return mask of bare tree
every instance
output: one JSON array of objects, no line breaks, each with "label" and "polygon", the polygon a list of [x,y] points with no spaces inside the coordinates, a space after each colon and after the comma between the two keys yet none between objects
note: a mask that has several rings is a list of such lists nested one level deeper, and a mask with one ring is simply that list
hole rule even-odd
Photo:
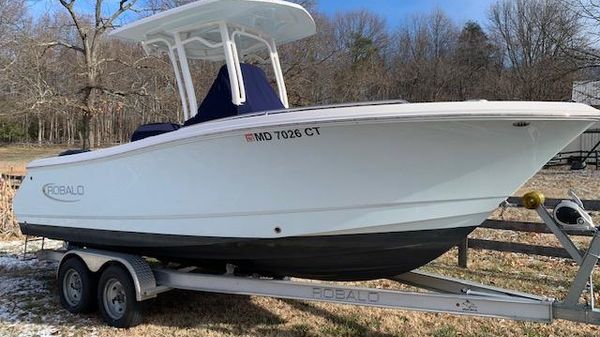
[{"label": "bare tree", "polygon": [[453,86],[456,91],[456,98],[461,100],[481,98],[492,99],[497,98],[492,85],[501,71],[501,61],[498,48],[490,41],[487,35],[479,24],[472,21],[466,23],[458,37],[456,50],[453,57],[455,72]]},{"label": "bare tree", "polygon": [[[572,80],[585,76],[600,77],[600,53],[597,48],[600,17],[600,0],[501,0],[492,6],[487,30],[474,23],[467,23],[461,31],[442,10],[406,18],[392,35],[382,17],[368,11],[343,12],[330,16],[318,13],[315,0],[296,0],[310,10],[317,23],[317,35],[278,48],[291,104],[296,106],[365,100],[404,98],[411,101],[463,100],[473,98],[508,99],[564,99],[570,96]],[[58,11],[29,20],[24,0],[0,0],[0,141],[74,143],[77,139],[85,146],[127,142],[132,131],[141,123],[164,121],[182,121],[176,84],[169,60],[159,56],[147,56],[139,45],[106,38],[107,30],[131,19],[184,4],[188,0],[52,0]],[[203,97],[222,63],[191,60],[190,66],[198,97]],[[75,4],[86,3],[87,11]]]},{"label": "bare tree", "polygon": [[440,10],[436,10],[431,15],[416,15],[405,21],[394,35],[395,42],[393,60],[393,87],[392,96],[402,97],[411,101],[435,101],[453,99],[452,83],[455,76],[452,59],[456,49],[458,32],[455,26],[445,13]]},{"label": "bare tree", "polygon": [[25,1],[21,0],[0,0],[0,117],[4,120],[0,124],[0,141],[12,140],[15,137],[26,138],[27,135],[23,133],[22,128],[18,119],[19,115],[17,104],[17,97],[20,90],[20,83],[14,75],[16,73],[15,66],[22,52],[23,32],[27,27],[28,19],[26,15]]},{"label": "bare tree", "polygon": [[59,0],[60,4],[68,13],[76,30],[79,39],[78,43],[69,43],[68,41],[58,40],[46,43],[46,46],[58,46],[70,49],[78,53],[83,57],[85,70],[86,82],[84,86],[81,90],[82,95],[79,108],[82,110],[82,148],[87,150],[90,146],[90,122],[97,109],[96,105],[97,95],[99,91],[108,91],[109,89],[99,85],[99,78],[102,64],[109,61],[108,59],[100,58],[100,51],[105,33],[110,29],[114,27],[115,22],[126,12],[134,9],[137,0],[120,0],[116,8],[111,10],[110,6],[105,6],[104,0],[96,0],[93,16],[90,21],[89,16],[78,14],[75,10],[75,4],[78,0]]},{"label": "bare tree", "polygon": [[14,35],[22,28],[26,20],[25,13],[25,0],[0,0],[0,46],[4,45],[14,40]]},{"label": "bare tree", "polygon": [[25,15],[25,0],[0,0],[0,78],[6,86],[6,75],[8,68],[17,60],[17,50],[18,50],[22,34],[20,33],[26,28],[27,19]]},{"label": "bare tree", "polygon": [[283,69],[290,105],[295,106],[301,106],[331,103],[334,99],[334,88],[335,64],[338,58],[339,50],[336,45],[335,30],[331,19],[316,12],[313,16],[317,24],[317,34],[309,38],[279,47],[281,65]]},{"label": "bare tree", "polygon": [[582,18],[584,25],[584,33],[585,37],[579,44],[572,46],[563,46],[563,51],[581,63],[582,77],[587,80],[591,79],[595,80],[600,77],[600,50],[599,46],[600,40],[600,1],[596,0],[573,0],[568,3],[572,12]]},{"label": "bare tree", "polygon": [[505,65],[508,69],[505,84],[502,88],[509,98],[548,100],[565,99],[569,97],[572,78],[565,76],[573,73],[579,69],[579,65],[563,52],[566,48],[570,49],[575,48],[582,40],[582,23],[578,14],[570,10],[566,2],[559,0],[503,0],[491,6],[490,15],[491,33],[503,51],[506,60]]},{"label": "bare tree", "polygon": [[387,86],[385,66],[385,52],[389,41],[384,18],[367,10],[359,10],[336,15],[334,20],[335,36],[339,52],[337,56],[337,65],[335,81],[336,87],[336,101],[365,101],[381,99],[387,97]]}]

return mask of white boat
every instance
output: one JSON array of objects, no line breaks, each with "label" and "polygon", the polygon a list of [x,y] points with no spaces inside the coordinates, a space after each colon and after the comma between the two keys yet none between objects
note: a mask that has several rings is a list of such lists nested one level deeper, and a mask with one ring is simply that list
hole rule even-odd
[{"label": "white boat", "polygon": [[[211,0],[192,3],[141,20],[112,32],[115,37],[143,43],[148,52],[166,52],[173,63],[187,125],[166,134],[150,125],[151,136],[119,146],[88,152],[33,161],[15,199],[14,208],[23,233],[68,241],[73,245],[108,249],[190,263],[210,269],[224,270],[226,264],[236,265],[238,272],[338,280],[355,280],[388,277],[418,268],[446,252],[485,220],[493,210],[565,146],[600,118],[599,111],[582,104],[554,102],[496,102],[480,101],[433,103],[378,102],[289,109],[276,46],[309,36],[315,32],[315,22],[301,6],[278,0]],[[212,89],[198,108],[187,58],[226,61]],[[271,61],[278,94],[271,88],[261,70],[240,61],[266,51]]]}]

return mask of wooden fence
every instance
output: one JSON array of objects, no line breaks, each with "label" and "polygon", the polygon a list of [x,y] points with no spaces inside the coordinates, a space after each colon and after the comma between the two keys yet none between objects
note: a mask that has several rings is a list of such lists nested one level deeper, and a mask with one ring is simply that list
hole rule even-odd
[{"label": "wooden fence", "polygon": [[[536,255],[552,257],[567,258],[571,258],[567,251],[563,248],[502,241],[467,238],[458,245],[458,263],[460,267],[467,268],[468,254],[468,248],[480,249]],[[479,227],[500,230],[508,230],[520,232],[537,233],[552,233],[543,222],[529,222],[511,221],[495,220],[487,219]],[[600,210],[600,200],[582,200],[584,206],[587,211],[596,211]],[[589,230],[575,230],[571,229],[564,232],[568,234],[576,236],[593,236],[595,231]],[[522,200],[516,197],[510,197],[508,201],[511,207],[523,207]],[[549,208],[555,207],[562,199],[546,199],[545,206]]]},{"label": "wooden fence", "polygon": [[25,176],[19,175],[6,174],[2,173],[0,176],[0,181],[7,183],[16,189],[19,187],[24,177]]},{"label": "wooden fence", "polygon": [[570,165],[576,161],[582,161],[582,159],[587,157],[586,164],[595,166],[595,169],[600,169],[600,151],[593,151],[589,152],[587,151],[579,150],[577,151],[573,151],[563,152],[559,153],[544,165],[544,167],[553,167],[557,166]]}]

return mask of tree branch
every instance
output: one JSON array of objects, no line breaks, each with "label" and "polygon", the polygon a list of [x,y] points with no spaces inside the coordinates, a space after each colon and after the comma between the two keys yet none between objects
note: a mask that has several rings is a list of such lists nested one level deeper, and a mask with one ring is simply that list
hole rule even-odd
[{"label": "tree branch", "polygon": [[76,27],[82,41],[86,41],[86,34],[82,27],[76,14],[74,10],[74,4],[76,0],[69,0],[71,1],[63,0],[59,0],[61,4],[69,13]]},{"label": "tree branch", "polygon": [[73,45],[68,43],[64,41],[59,40],[57,41],[37,44],[40,46],[44,46],[47,48],[45,49],[51,48],[57,46],[59,46],[77,51],[81,53],[84,53],[84,49],[78,46]]},{"label": "tree branch", "polygon": [[106,29],[114,27],[113,26],[113,22],[121,15],[125,12],[131,9],[136,4],[138,0],[120,0],[119,5],[119,9],[114,12],[109,18],[104,21],[101,27],[97,30],[101,33],[105,31]]}]

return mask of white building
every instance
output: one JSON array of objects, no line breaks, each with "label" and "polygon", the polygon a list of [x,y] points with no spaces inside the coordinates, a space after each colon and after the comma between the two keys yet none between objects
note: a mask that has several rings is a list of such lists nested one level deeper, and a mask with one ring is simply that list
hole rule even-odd
[{"label": "white building", "polygon": [[[572,100],[575,102],[587,104],[600,109],[600,81],[578,81],[573,83],[572,96]],[[600,140],[600,123],[595,123],[588,131],[577,138],[563,150],[563,152],[578,151],[582,151],[586,152],[591,150]]]}]

